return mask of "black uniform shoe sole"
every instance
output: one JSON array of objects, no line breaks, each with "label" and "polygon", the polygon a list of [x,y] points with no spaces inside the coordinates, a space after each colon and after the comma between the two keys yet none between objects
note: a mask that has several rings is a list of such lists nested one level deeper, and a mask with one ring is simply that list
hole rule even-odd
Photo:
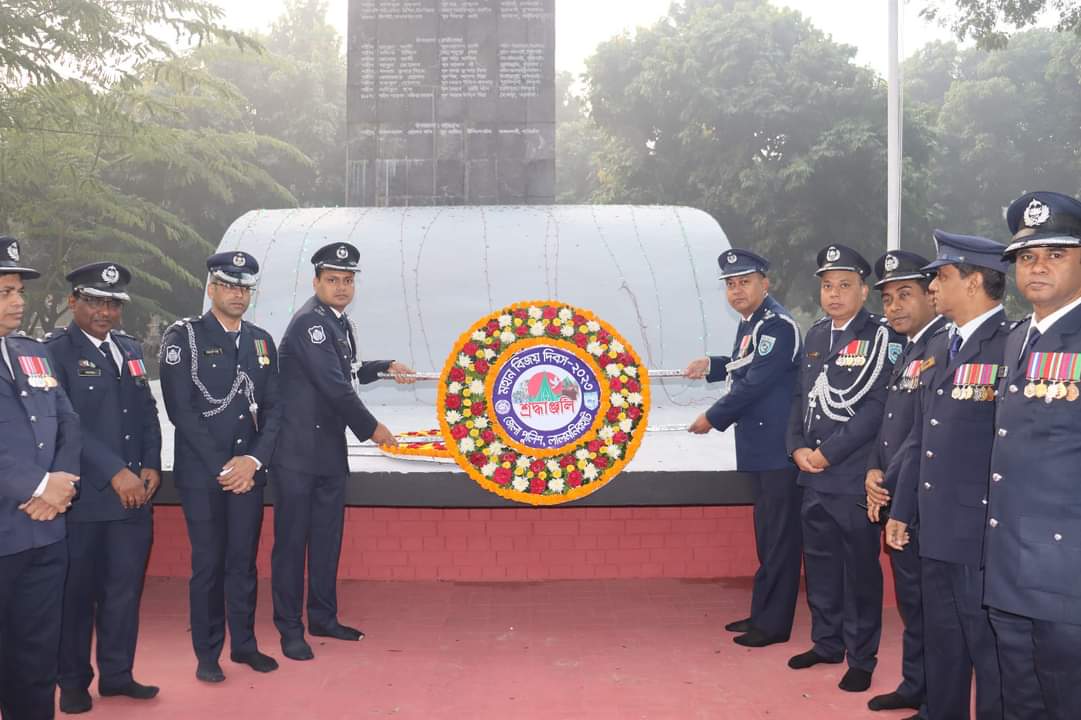
[{"label": "black uniform shoe sole", "polygon": [[868,708],[873,711],[904,709],[911,709],[918,710],[920,706],[920,701],[914,698],[908,697],[896,692],[874,696],[868,703]]},{"label": "black uniform shoe sole", "polygon": [[746,633],[753,629],[751,622],[751,618],[747,618],[731,622],[725,625],[725,630],[729,632],[740,633]]},{"label": "black uniform shoe sole", "polygon": [[252,653],[247,653],[231,654],[230,658],[232,662],[249,666],[252,670],[262,673],[267,673],[277,670],[279,666],[276,660],[270,656],[257,652]]},{"label": "black uniform shoe sole", "polygon": [[788,661],[788,666],[796,670],[809,668],[819,664],[839,664],[843,662],[843,658],[831,659],[819,656],[812,650],[792,657]]},{"label": "black uniform shoe sole", "polygon": [[99,687],[99,692],[101,696],[106,697],[123,696],[138,700],[148,700],[157,697],[160,690],[157,686],[145,685],[136,682],[132,682],[128,686],[116,688],[111,688]]},{"label": "black uniform shoe sole", "polygon": [[788,636],[771,637],[759,632],[755,629],[745,634],[733,638],[733,642],[739,645],[752,648],[765,647],[773,644],[784,643],[790,640]]}]

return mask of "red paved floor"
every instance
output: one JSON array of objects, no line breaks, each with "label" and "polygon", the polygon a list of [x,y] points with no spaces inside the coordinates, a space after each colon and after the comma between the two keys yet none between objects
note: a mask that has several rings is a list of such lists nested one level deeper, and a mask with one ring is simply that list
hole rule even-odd
[{"label": "red paved floor", "polygon": [[299,664],[282,658],[271,619],[268,582],[261,583],[257,631],[264,649],[283,663],[279,671],[263,676],[222,659],[227,681],[215,687],[196,682],[187,626],[186,582],[176,579],[150,578],[144,600],[136,679],[162,685],[161,697],[147,703],[95,696],[94,715],[119,720],[222,718],[300,719],[375,718],[430,719],[656,719],[729,718],[736,719],[901,718],[906,712],[870,713],[864,705],[871,694],[893,690],[898,682],[900,623],[895,610],[886,610],[880,664],[870,693],[848,694],[836,688],[845,666],[825,666],[796,672],[785,667],[787,657],[810,647],[808,614],[802,596],[792,642],[754,651],[734,645],[722,624],[743,615],[749,603],[749,580],[608,580],[529,583],[341,582],[341,620],[362,627],[369,636],[359,643],[313,642],[316,660]]}]

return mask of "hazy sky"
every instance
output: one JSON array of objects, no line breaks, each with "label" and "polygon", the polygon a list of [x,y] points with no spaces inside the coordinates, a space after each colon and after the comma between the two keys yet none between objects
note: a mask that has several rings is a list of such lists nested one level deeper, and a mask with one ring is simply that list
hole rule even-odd
[{"label": "hazy sky", "polygon": [[[636,26],[651,24],[667,13],[672,0],[556,0],[556,69],[578,73],[584,69],[583,62],[599,43],[624,31],[633,31]],[[873,66],[884,75],[887,61],[887,0],[772,0],[776,4],[791,7],[810,17],[815,24],[840,42],[856,46],[859,51],[856,61]],[[228,23],[238,29],[265,29],[282,11],[283,0],[215,0],[227,13]],[[907,56],[929,40],[949,37],[948,33],[920,19],[917,14],[922,0],[903,0],[902,54]],[[329,0],[329,18],[344,36],[346,32],[348,0]]]}]

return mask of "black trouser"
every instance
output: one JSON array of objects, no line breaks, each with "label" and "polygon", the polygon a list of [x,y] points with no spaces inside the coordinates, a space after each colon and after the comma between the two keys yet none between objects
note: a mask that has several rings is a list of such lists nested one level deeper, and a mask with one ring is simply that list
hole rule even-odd
[{"label": "black trouser", "polygon": [[924,648],[924,628],[922,592],[921,559],[919,555],[918,528],[915,524],[909,527],[910,541],[903,551],[887,548],[894,580],[896,602],[904,627],[902,642],[902,681],[896,692],[921,703],[920,716],[927,718]]},{"label": "black trouser", "polygon": [[132,673],[139,626],[139,607],[148,556],[152,539],[152,516],[150,506],[130,513],[125,519],[99,522],[67,522],[69,559],[63,604],[63,617],[59,661],[59,687],[66,689],[87,689],[94,674],[90,662],[92,637],[96,628],[96,655],[100,687],[112,689],[127,686],[133,679]]},{"label": "black trouser", "polygon": [[1010,720],[1076,720],[1081,714],[1081,625],[1029,618],[990,608],[990,619],[995,632],[1002,677],[1004,717]]},{"label": "black trouser", "polygon": [[247,493],[240,495],[218,489],[179,489],[192,549],[192,575],[189,586],[192,640],[196,657],[201,661],[217,661],[223,649],[226,621],[229,629],[231,652],[244,653],[257,650],[254,626],[257,591],[256,557],[263,514],[263,486],[257,486]]},{"label": "black trouser", "polygon": [[994,635],[987,609],[982,606],[983,584],[983,571],[976,567],[926,558],[922,560],[927,706],[931,720],[967,720],[970,716],[972,676],[975,671],[976,689],[976,715],[979,720],[1000,720],[1003,716],[1001,680]]},{"label": "black trouser", "polygon": [[883,583],[880,563],[880,527],[867,521],[866,510],[860,506],[860,496],[827,494],[805,487],[801,514],[803,531],[807,597],[812,617],[812,636],[815,652],[822,657],[839,660],[846,655],[849,667],[872,672],[876,666],[881,630]]},{"label": "black trouser", "polygon": [[754,496],[754,519],[755,541],[759,567],[755,573],[751,609],[752,625],[770,637],[788,638],[791,632],[799,589],[802,557],[802,535],[800,517],[802,490],[797,484],[798,468],[790,468],[752,473],[752,485]]},{"label": "black trouser", "polygon": [[276,490],[274,521],[275,542],[272,554],[272,583],[275,625],[285,640],[299,639],[303,636],[301,613],[304,597],[305,558],[308,566],[308,587],[307,610],[309,628],[330,628],[338,622],[336,586],[344,520],[346,476],[325,476],[309,475],[275,467],[273,473]]},{"label": "black trouser", "polygon": [[0,662],[0,712],[4,720],[49,720],[54,717],[57,659],[60,637],[64,580],[68,561],[66,539],[49,545],[0,557]]}]

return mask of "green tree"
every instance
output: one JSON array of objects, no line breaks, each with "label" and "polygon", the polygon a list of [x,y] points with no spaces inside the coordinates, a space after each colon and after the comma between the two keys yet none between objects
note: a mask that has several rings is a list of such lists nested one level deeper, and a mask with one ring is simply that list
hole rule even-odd
[{"label": "green tree", "polygon": [[600,186],[599,161],[607,137],[589,115],[586,99],[574,89],[575,77],[567,72],[559,72],[556,78],[556,95],[558,99],[556,110],[556,199],[559,204],[576,204],[589,203]]},{"label": "green tree", "polygon": [[1081,0],[924,0],[921,15],[933,20],[939,20],[961,39],[974,38],[981,49],[993,49],[1005,47],[1010,38],[1007,28],[1017,30],[1028,28],[1047,18],[1057,18],[1056,29],[1081,36]]}]

